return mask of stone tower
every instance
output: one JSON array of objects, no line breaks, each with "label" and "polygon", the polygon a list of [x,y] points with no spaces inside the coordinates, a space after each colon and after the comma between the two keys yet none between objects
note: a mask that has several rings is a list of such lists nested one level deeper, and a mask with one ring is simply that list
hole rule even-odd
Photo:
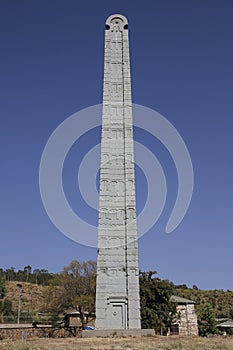
[{"label": "stone tower", "polygon": [[99,216],[98,237],[97,281],[96,296],[96,329],[141,329],[140,313],[138,254],[135,190],[134,157],[131,86],[129,52],[128,29],[128,22],[124,16],[116,14],[109,17],[106,22],[105,39],[104,77],[103,100],[100,180]]}]

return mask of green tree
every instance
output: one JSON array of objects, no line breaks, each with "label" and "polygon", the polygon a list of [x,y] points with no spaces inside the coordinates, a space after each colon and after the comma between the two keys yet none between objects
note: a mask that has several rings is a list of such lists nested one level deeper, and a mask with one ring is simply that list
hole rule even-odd
[{"label": "green tree", "polygon": [[5,279],[1,277],[0,278],[0,299],[3,299],[5,295],[6,290],[5,287]]},{"label": "green tree", "polygon": [[53,276],[53,274],[49,273],[47,269],[34,269],[33,272],[30,277],[30,281],[39,285],[49,285],[50,282]]},{"label": "green tree", "polygon": [[206,336],[209,334],[214,334],[217,332],[216,325],[216,316],[215,311],[211,304],[208,302],[203,305],[199,306],[198,315],[198,321],[199,335],[202,336]]},{"label": "green tree", "polygon": [[232,320],[233,318],[233,309],[232,307],[229,311],[229,315]]},{"label": "green tree", "polygon": [[25,279],[28,283],[29,280],[29,277],[32,271],[32,267],[29,265],[28,265],[24,267]]},{"label": "green tree", "polygon": [[93,261],[81,262],[74,260],[67,266],[63,270],[60,274],[55,274],[51,280],[50,285],[47,291],[45,298],[47,301],[47,307],[50,312],[55,311],[58,313],[62,312],[66,309],[71,307],[79,311],[81,321],[84,328],[85,324],[85,313],[93,313],[95,308],[95,297],[96,275],[96,262]]},{"label": "green tree", "polygon": [[6,322],[6,323],[10,321],[14,321],[14,313],[12,309],[12,302],[10,300],[6,299],[2,300],[0,300],[0,318],[1,322]]},{"label": "green tree", "polygon": [[9,316],[13,314],[12,307],[12,302],[10,300],[6,299],[2,302],[1,309],[1,311],[4,316]]},{"label": "green tree", "polygon": [[173,317],[176,312],[176,308],[174,304],[170,302],[170,298],[172,294],[174,287],[172,283],[166,280],[162,280],[159,278],[152,278],[157,273],[154,271],[147,272],[140,272],[140,289],[141,311],[141,316],[142,328],[154,328],[157,334],[166,334],[168,329],[171,325]]},{"label": "green tree", "polygon": [[6,280],[9,281],[14,281],[15,279],[16,274],[15,269],[14,267],[9,268],[11,269],[6,269],[5,272]]}]

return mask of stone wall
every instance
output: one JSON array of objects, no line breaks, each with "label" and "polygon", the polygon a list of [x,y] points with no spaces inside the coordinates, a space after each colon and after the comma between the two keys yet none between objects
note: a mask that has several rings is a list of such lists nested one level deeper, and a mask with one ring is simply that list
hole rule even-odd
[{"label": "stone wall", "polygon": [[59,329],[61,328],[55,329],[48,325],[49,326],[40,326],[34,327],[31,325],[20,325],[4,324],[0,324],[0,340],[6,339],[23,340],[34,337],[66,337],[70,335],[70,333],[64,329]]},{"label": "stone wall", "polygon": [[178,319],[179,329],[179,334],[183,336],[197,336],[198,334],[198,329],[197,316],[195,310],[195,305],[193,304],[183,304],[181,305],[177,305],[177,312],[179,320]]}]

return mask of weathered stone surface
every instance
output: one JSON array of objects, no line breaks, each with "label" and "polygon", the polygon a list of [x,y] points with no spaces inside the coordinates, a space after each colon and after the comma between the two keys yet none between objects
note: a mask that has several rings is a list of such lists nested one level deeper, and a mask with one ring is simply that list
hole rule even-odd
[{"label": "weathered stone surface", "polygon": [[55,329],[51,327],[53,326],[47,325],[42,325],[35,327],[30,324],[24,324],[20,325],[16,324],[1,324],[0,327],[0,340],[6,339],[21,340],[25,340],[30,338],[39,337],[47,337],[45,338],[52,337],[66,337],[71,335],[70,333],[63,328]]},{"label": "weathered stone surface", "polygon": [[135,190],[134,161],[131,86],[129,55],[128,32],[127,19],[121,15],[112,15],[106,21],[105,42],[104,82],[102,124],[101,159],[100,184],[99,213],[98,242],[97,278],[96,303],[96,329],[140,329],[140,311],[137,234]]},{"label": "weathered stone surface", "polygon": [[188,335],[197,336],[198,334],[198,328],[197,317],[194,304],[189,304],[185,305],[178,305],[177,308],[177,312],[180,316],[180,318],[178,322],[179,324],[179,334],[182,335]]},{"label": "weathered stone surface", "polygon": [[186,336],[198,336],[198,328],[197,315],[195,311],[195,302],[191,300],[180,297],[174,295],[170,297],[170,301],[177,303],[176,309],[177,317],[176,326],[178,326],[179,335]]}]

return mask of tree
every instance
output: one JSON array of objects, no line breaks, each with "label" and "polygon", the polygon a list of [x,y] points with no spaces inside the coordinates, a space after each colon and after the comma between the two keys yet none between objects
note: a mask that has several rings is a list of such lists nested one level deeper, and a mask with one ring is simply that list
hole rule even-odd
[{"label": "tree", "polygon": [[206,336],[209,334],[214,334],[217,332],[216,325],[216,316],[215,311],[212,306],[209,302],[208,302],[201,306],[199,306],[198,315],[198,321],[199,335],[202,336]]},{"label": "tree", "polygon": [[233,309],[232,307],[229,311],[229,315],[232,320],[233,318]]},{"label": "tree", "polygon": [[1,311],[4,316],[9,316],[13,314],[12,307],[12,302],[10,300],[6,299],[2,302],[1,309]]},{"label": "tree", "polygon": [[15,268],[13,267],[9,268],[11,269],[7,269],[5,270],[6,280],[9,281],[13,281],[15,278],[16,273],[15,272]]},{"label": "tree", "polygon": [[96,269],[96,262],[90,260],[86,262],[81,262],[74,260],[68,266],[64,267],[62,272],[59,274],[54,274],[51,280],[50,285],[47,291],[47,295],[45,297],[47,301],[47,307],[50,312],[56,311],[57,313],[62,312],[66,309],[71,307],[79,311],[83,328],[86,322],[85,315],[94,312],[95,304]]},{"label": "tree", "polygon": [[193,287],[191,287],[195,290],[199,290],[198,289],[197,285],[193,285]]},{"label": "tree", "polygon": [[[0,300],[0,321],[2,322],[9,322],[9,320],[14,321],[14,314],[12,308],[12,302],[10,300],[6,299],[2,300]],[[7,318],[7,321],[6,320]]]},{"label": "tree", "polygon": [[5,289],[5,281],[1,276],[0,278],[0,299],[3,299],[5,295],[6,290]]},{"label": "tree", "polygon": [[24,272],[26,276],[26,280],[28,283],[29,278],[29,274],[30,275],[32,271],[32,267],[29,265],[28,265],[24,267]]},{"label": "tree", "polygon": [[176,312],[176,308],[174,303],[170,302],[170,298],[172,294],[174,287],[172,283],[168,281],[152,277],[158,272],[152,271],[147,272],[140,272],[140,289],[141,311],[141,316],[142,328],[154,328],[157,334],[166,334],[168,329],[171,325],[173,317]]},{"label": "tree", "polygon": [[82,327],[84,328],[87,322],[90,315],[95,312],[95,295],[93,294],[91,295],[81,295],[74,298],[73,305],[79,311],[81,323],[82,323]]},{"label": "tree", "polygon": [[31,277],[31,281],[32,279],[33,283],[35,283],[39,285],[47,285],[50,283],[50,279],[51,281],[53,275],[50,273],[49,273],[47,269],[34,269]]}]

